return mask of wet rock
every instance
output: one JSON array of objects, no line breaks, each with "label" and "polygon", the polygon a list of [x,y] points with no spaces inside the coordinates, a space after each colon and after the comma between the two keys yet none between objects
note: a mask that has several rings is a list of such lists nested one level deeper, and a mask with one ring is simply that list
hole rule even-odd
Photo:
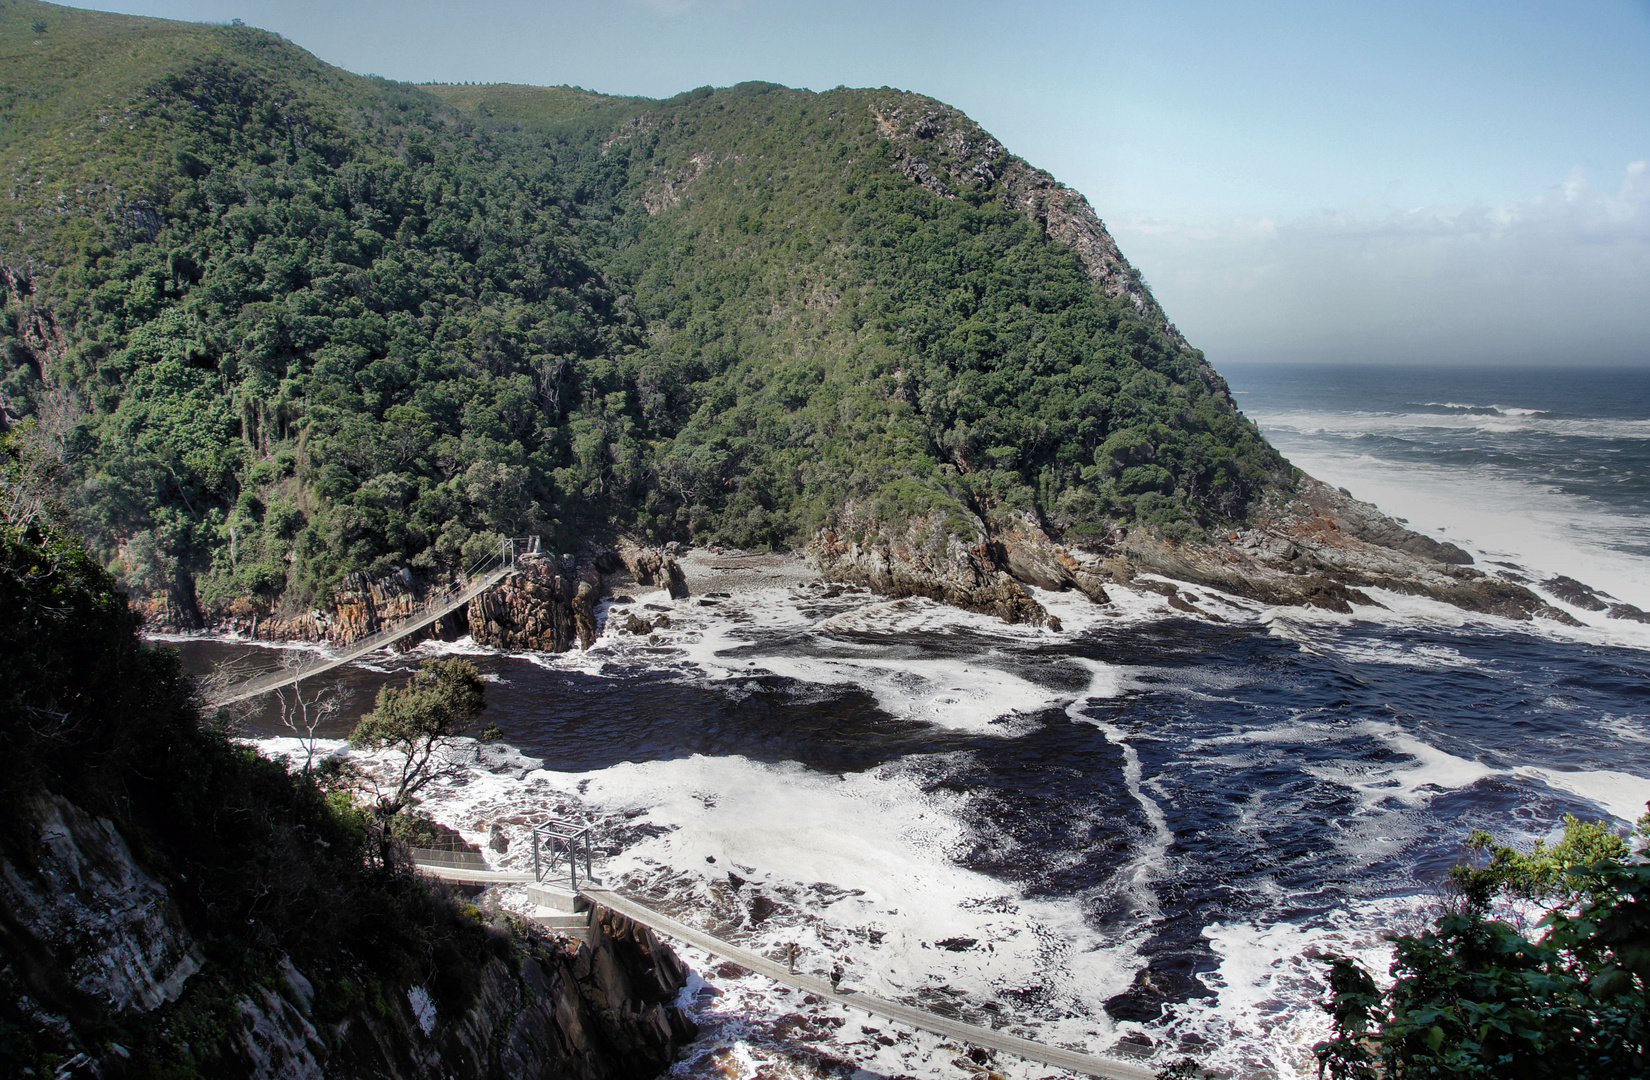
[{"label": "wet rock", "polygon": [[1608,611],[1608,617],[1633,621],[1641,623],[1650,623],[1650,614],[1633,605],[1625,603],[1616,603],[1611,605]]},{"label": "wet rock", "polygon": [[1561,575],[1541,583],[1540,587],[1542,591],[1560,600],[1585,610],[1595,612],[1606,611],[1609,607],[1604,598],[1592,588],[1570,577]]},{"label": "wet rock", "polygon": [[672,544],[660,549],[642,547],[630,541],[624,541],[617,547],[617,554],[624,566],[639,584],[661,586],[666,588],[673,599],[688,597],[689,591],[684,574],[678,562]]}]

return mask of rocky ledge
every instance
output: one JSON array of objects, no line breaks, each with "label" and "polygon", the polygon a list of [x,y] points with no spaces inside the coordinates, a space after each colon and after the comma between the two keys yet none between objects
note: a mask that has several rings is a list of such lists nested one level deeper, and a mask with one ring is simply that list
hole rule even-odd
[{"label": "rocky ledge", "polygon": [[[1147,528],[1117,529],[1105,537],[1062,538],[1029,513],[992,525],[976,518],[976,540],[966,543],[935,519],[917,519],[902,530],[891,530],[846,509],[834,527],[819,531],[807,552],[826,578],[861,583],[893,596],[921,595],[1016,622],[1046,625],[1052,618],[1023,586],[1059,591],[1076,588],[1097,603],[1107,603],[1106,584],[1140,582],[1145,574],[1201,585],[1269,604],[1314,606],[1348,613],[1354,604],[1376,605],[1369,588],[1429,597],[1466,610],[1524,620],[1538,617],[1574,625],[1577,620],[1516,580],[1477,569],[1464,549],[1417,534],[1347,492],[1303,475],[1293,492],[1276,492],[1246,528],[1217,533],[1199,541],[1177,541]],[[1637,618],[1638,609],[1601,598],[1597,606],[1618,618]],[[1162,591],[1167,585],[1146,580],[1143,584]],[[1564,600],[1568,594],[1555,587],[1551,595]]]},{"label": "rocky ledge", "polygon": [[[1355,605],[1380,605],[1370,589],[1428,597],[1470,612],[1579,624],[1546,597],[1618,619],[1650,622],[1650,614],[1562,576],[1534,584],[1507,568],[1479,569],[1465,550],[1414,532],[1351,494],[1302,474],[1292,491],[1275,490],[1245,525],[1184,541],[1150,528],[1118,528],[1103,536],[1064,536],[1031,513],[962,521],[935,513],[892,528],[851,502],[798,554],[826,581],[857,584],[891,597],[921,596],[1016,623],[1060,627],[1027,586],[1053,591],[1077,590],[1097,604],[1109,604],[1108,585],[1135,584],[1169,594],[1171,605],[1201,615],[1161,578],[1207,587],[1270,605],[1313,606],[1346,613]],[[601,599],[633,585],[665,589],[674,600],[691,595],[689,575],[678,544],[652,548],[624,539],[611,548],[592,547],[577,557],[524,556],[515,572],[464,608],[407,640],[470,633],[477,643],[495,648],[551,651],[590,647],[600,632],[596,608]],[[416,610],[429,589],[404,574],[379,580],[351,579],[329,609],[292,616],[219,620],[208,627],[266,639],[347,643]],[[150,606],[150,629],[176,629],[166,617],[177,605],[161,596]],[[640,635],[659,629],[659,623],[633,614],[621,629]],[[762,576],[758,566],[715,566]],[[754,557],[725,554],[723,562]]]}]

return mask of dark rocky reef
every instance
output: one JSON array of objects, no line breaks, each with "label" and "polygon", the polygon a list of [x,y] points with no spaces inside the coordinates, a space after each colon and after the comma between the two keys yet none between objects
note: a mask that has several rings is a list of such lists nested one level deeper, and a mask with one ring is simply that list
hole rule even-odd
[{"label": "dark rocky reef", "polygon": [[[1293,492],[1276,490],[1247,526],[1194,541],[1170,540],[1146,528],[1117,529],[1107,536],[1059,539],[1031,514],[1020,514],[994,524],[978,520],[978,542],[967,546],[935,521],[918,521],[898,532],[845,512],[838,528],[820,531],[808,552],[826,578],[861,583],[894,596],[921,595],[1016,622],[1044,625],[1051,617],[1022,585],[1055,591],[1077,589],[1098,603],[1107,603],[1106,583],[1136,582],[1142,575],[1156,575],[1213,588],[1268,604],[1315,606],[1348,613],[1354,604],[1376,603],[1364,590],[1374,588],[1437,599],[1468,611],[1524,619],[1540,617],[1571,624],[1576,620],[1519,583],[1478,570],[1463,549],[1417,534],[1345,492],[1303,475]],[[1612,617],[1634,618],[1633,613],[1611,609]]]}]

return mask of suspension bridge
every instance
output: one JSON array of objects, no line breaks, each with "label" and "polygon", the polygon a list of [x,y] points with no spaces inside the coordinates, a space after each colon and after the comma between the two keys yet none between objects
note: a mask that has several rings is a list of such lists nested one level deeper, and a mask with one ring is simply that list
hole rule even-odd
[{"label": "suspension bridge", "polygon": [[[710,935],[610,889],[600,888],[590,873],[591,853],[588,829],[555,821],[534,828],[534,869],[530,872],[492,870],[480,854],[413,850],[419,871],[456,883],[492,885],[518,883],[533,884],[556,913],[535,919],[549,929],[588,936],[595,906],[600,906],[774,981],[842,1006],[945,1037],[1103,1080],[1154,1080],[1154,1069],[1036,1042],[840,986]],[[465,571],[463,585],[430,593],[418,610],[334,652],[301,663],[267,670],[207,694],[208,704],[218,706],[243,701],[327,672],[385,647],[464,606],[516,570],[521,556],[539,554],[538,537],[504,539],[498,549]],[[564,853],[570,877],[568,889],[544,889],[547,874]],[[549,841],[548,862],[541,860],[540,833]],[[582,857],[585,881],[580,884],[578,866]]]},{"label": "suspension bridge", "polygon": [[294,664],[269,668],[244,680],[206,693],[207,704],[214,707],[241,702],[332,670],[385,647],[461,608],[516,570],[522,557],[539,554],[539,537],[501,539],[499,548],[476,562],[461,576],[462,584],[430,592],[417,610],[371,634],[348,643],[338,650]]},{"label": "suspension bridge", "polygon": [[[413,855],[421,872],[450,881],[474,884],[528,883],[530,897],[555,913],[534,919],[549,929],[590,939],[596,906],[621,914],[663,935],[685,943],[779,983],[845,1007],[971,1045],[1014,1055],[1034,1062],[1105,1080],[1153,1080],[1157,1073],[1150,1068],[1029,1040],[851,989],[813,975],[796,972],[793,967],[725,941],[672,918],[614,890],[600,887],[590,875],[589,830],[556,821],[534,828],[534,870],[513,872],[491,870],[481,855],[416,850]],[[565,852],[569,881],[548,887],[548,874]],[[540,860],[540,832],[548,838],[550,860]],[[578,879],[581,855],[584,863],[584,883]]]}]

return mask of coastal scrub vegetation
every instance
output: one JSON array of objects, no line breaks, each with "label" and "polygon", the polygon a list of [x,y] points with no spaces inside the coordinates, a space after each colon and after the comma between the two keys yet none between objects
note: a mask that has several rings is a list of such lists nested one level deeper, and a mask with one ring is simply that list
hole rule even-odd
[{"label": "coastal scrub vegetation", "polygon": [[[0,1060],[18,1075],[51,1076],[81,1048],[101,1055],[112,1042],[123,1048],[130,1078],[222,1075],[221,1054],[246,1021],[237,1002],[261,981],[278,980],[282,962],[297,964],[315,986],[315,1020],[332,1025],[415,985],[425,985],[444,1014],[461,1015],[479,993],[482,968],[493,959],[515,956],[513,939],[421,879],[373,857],[366,813],[318,786],[312,774],[291,772],[203,721],[175,651],[142,643],[138,617],[114,581],[74,537],[42,513],[0,527],[0,704],[0,741],[7,749],[7,768],[0,776],[0,853],[12,867],[33,867],[39,843],[34,827],[54,793],[118,829],[148,873],[163,881],[205,962],[175,1001],[117,1022],[107,1021],[55,973],[44,982],[64,993],[25,989],[20,971],[42,961],[10,930],[0,983]],[[21,475],[16,439],[0,458],[0,497],[13,495]],[[41,1008],[69,1017],[75,1028],[39,1021]]]},{"label": "coastal scrub vegetation", "polygon": [[1008,207],[1000,178],[949,176],[944,192],[913,179],[878,132],[876,111],[934,104],[894,90],[797,91],[759,82],[657,100],[610,97],[572,88],[416,86],[342,72],[263,30],[135,19],[16,0],[0,6],[0,157],[10,198],[0,208],[0,423],[34,418],[50,438],[77,529],[127,589],[171,596],[181,611],[323,603],[350,572],[451,574],[510,534],[542,533],[558,548],[614,533],[765,548],[798,547],[854,502],[891,527],[925,516],[969,541],[1027,512],[1075,538],[1139,523],[1180,537],[1240,520],[1266,485],[1290,475],[1196,353],[1155,312],[1107,295],[1038,221]]},{"label": "coastal scrub vegetation", "polygon": [[373,784],[371,805],[383,863],[392,861],[393,824],[397,815],[416,803],[418,793],[439,775],[445,752],[474,725],[485,706],[485,685],[475,664],[463,659],[427,660],[404,686],[385,686],[379,691],[374,710],[361,719],[349,737],[351,747],[391,752],[391,765],[386,784]]},{"label": "coastal scrub vegetation", "polygon": [[[1395,938],[1394,983],[1384,992],[1366,970],[1347,957],[1331,957],[1330,982],[1334,1037],[1316,1048],[1321,1069],[1333,1080],[1367,1080],[1429,1077],[1603,1080],[1650,1074],[1650,860],[1604,822],[1587,822],[1568,816],[1561,841],[1522,852],[1476,831],[1469,840],[1470,859],[1452,871],[1453,902],[1430,930]],[[1523,929],[1510,917],[1531,904],[1543,912],[1532,929]],[[1638,822],[1637,839],[1650,839],[1649,812]]]}]

